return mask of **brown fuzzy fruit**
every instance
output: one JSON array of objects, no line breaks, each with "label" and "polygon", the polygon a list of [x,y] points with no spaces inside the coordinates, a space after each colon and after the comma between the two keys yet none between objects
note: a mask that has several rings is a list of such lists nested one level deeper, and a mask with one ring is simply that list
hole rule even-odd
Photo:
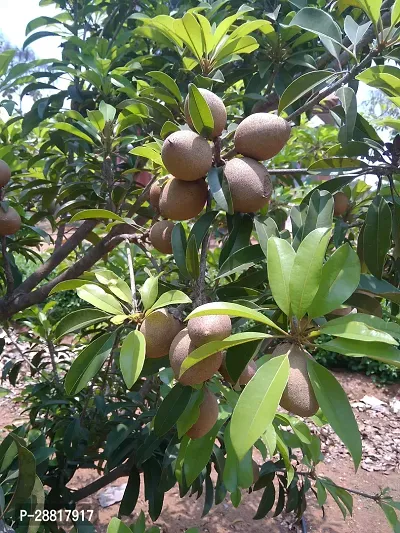
[{"label": "brown fuzzy fruit", "polygon": [[186,130],[182,130],[173,133],[166,138],[163,144],[161,155],[164,165],[171,174],[178,179],[185,181],[193,181],[198,180],[206,175],[212,165],[212,150],[207,140],[192,131]]},{"label": "brown fuzzy fruit", "polygon": [[194,345],[199,346],[209,342],[222,340],[229,336],[230,336],[232,329],[230,316],[226,315],[208,315],[195,318],[189,320],[187,326],[189,335]]},{"label": "brown fuzzy fruit", "polygon": [[162,189],[158,182],[156,182],[151,186],[149,194],[149,200],[150,204],[154,209],[159,210],[159,202]]},{"label": "brown fuzzy fruit", "polygon": [[11,171],[8,165],[2,160],[0,160],[0,188],[5,186],[10,181],[11,175]]},{"label": "brown fuzzy fruit", "polygon": [[173,250],[172,249],[171,237],[174,226],[174,222],[167,220],[157,221],[151,228],[150,233],[150,241],[153,247],[159,251],[165,254],[171,254]]},{"label": "brown fuzzy fruit", "polygon": [[187,182],[172,177],[165,184],[162,190],[159,203],[161,215],[166,218],[178,221],[190,219],[197,216],[202,210],[207,200],[208,190],[207,185],[204,180],[200,180],[193,182]]},{"label": "brown fuzzy fruit", "polygon": [[227,370],[225,360],[225,358],[219,370],[219,371],[225,380],[233,385],[237,384],[242,386],[247,384],[252,378],[255,374],[257,370],[257,367],[254,361],[250,361],[246,366],[236,383],[233,382]]},{"label": "brown fuzzy fruit", "polygon": [[288,383],[283,393],[280,404],[283,408],[290,412],[302,417],[308,417],[312,416],[318,411],[319,407],[308,375],[307,366],[307,360],[313,357],[304,349],[294,344],[284,343],[277,346],[272,355],[274,357],[288,353],[289,357],[290,371]]},{"label": "brown fuzzy fruit", "polygon": [[234,142],[236,151],[245,156],[250,157],[259,161],[269,159],[273,157],[280,152],[287,142],[290,136],[291,128],[288,122],[281,118],[269,113],[254,113],[246,118],[240,123],[235,132]]},{"label": "brown fuzzy fruit", "polygon": [[260,476],[259,470],[259,466],[253,458],[252,462],[253,476],[253,484],[254,484],[259,480]]},{"label": "brown fuzzy fruit", "polygon": [[333,197],[334,201],[334,215],[337,216],[342,216],[346,214],[350,206],[350,203],[348,198],[345,193],[344,193],[340,191],[336,193],[335,193]]},{"label": "brown fuzzy fruit", "polygon": [[21,226],[21,219],[17,211],[13,208],[9,206],[7,212],[0,206],[0,236],[14,235],[20,228]]},{"label": "brown fuzzy fruit", "polygon": [[219,412],[218,402],[216,396],[205,387],[203,400],[200,406],[200,411],[198,419],[192,427],[188,430],[187,435],[192,439],[197,439],[202,437],[208,433],[213,427],[217,421]]},{"label": "brown fuzzy fruit", "polygon": [[[209,107],[214,120],[214,128],[210,136],[212,138],[219,136],[226,127],[227,118],[227,114],[225,106],[222,100],[216,95],[212,92],[206,89],[200,88],[199,87],[199,91],[205,100]],[[189,126],[194,127],[190,116],[189,109],[189,96],[187,96],[185,100],[184,108],[185,116],[186,121]]]},{"label": "brown fuzzy fruit", "polygon": [[147,316],[142,323],[140,327],[141,333],[145,336],[146,342],[146,357],[151,358],[159,358],[168,354],[172,342],[182,328],[182,324],[165,309],[158,309]]},{"label": "brown fuzzy fruit", "polygon": [[189,337],[187,327],[177,334],[172,343],[170,348],[169,355],[171,366],[176,378],[184,385],[195,385],[200,384],[209,379],[217,372],[222,362],[222,353],[218,352],[204,359],[190,368],[180,377],[179,376],[181,366],[183,362],[190,353],[196,349],[196,347]]},{"label": "brown fuzzy fruit", "polygon": [[243,158],[234,158],[227,162],[225,166],[224,173],[229,184],[232,198],[233,207],[235,212],[250,213],[255,212],[267,205],[272,192],[272,184],[267,170],[264,166],[253,159],[245,157]]}]

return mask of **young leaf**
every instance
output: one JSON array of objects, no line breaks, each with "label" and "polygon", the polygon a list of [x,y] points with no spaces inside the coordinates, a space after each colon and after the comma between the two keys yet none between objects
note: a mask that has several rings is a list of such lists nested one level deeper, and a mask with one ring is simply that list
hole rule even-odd
[{"label": "young leaf", "polygon": [[295,79],[285,90],[281,96],[279,103],[278,112],[279,115],[288,107],[311,91],[311,90],[320,85],[324,82],[337,75],[334,72],[325,70],[315,70],[302,75]]},{"label": "young leaf", "polygon": [[349,15],[347,15],[344,21],[344,29],[346,34],[354,46],[354,53],[356,56],[357,45],[361,40],[371,25],[371,21],[361,25],[358,25],[353,18]]},{"label": "young leaf", "polygon": [[271,290],[274,300],[282,311],[288,316],[290,315],[290,303],[289,286],[291,271],[296,254],[292,247],[287,241],[272,236],[268,241],[268,277]]},{"label": "young leaf", "polygon": [[145,359],[146,343],[144,335],[139,330],[133,330],[125,338],[122,344],[120,352],[120,360],[119,358],[121,372],[127,388],[130,389],[135,384],[141,373]]},{"label": "young leaf", "polygon": [[116,220],[120,222],[125,223],[124,219],[115,213],[104,209],[88,209],[75,214],[71,219],[70,222],[75,222],[80,220],[93,219],[105,219]]},{"label": "young leaf", "polygon": [[163,293],[159,298],[148,311],[148,313],[157,309],[169,306],[170,305],[174,305],[187,303],[191,303],[191,299],[187,295],[181,291],[177,290],[173,290]]},{"label": "young leaf", "polygon": [[207,138],[210,136],[214,128],[214,120],[209,106],[197,87],[193,84],[189,84],[189,100],[188,104],[189,108],[189,113],[195,130],[201,135]]},{"label": "young leaf", "polygon": [[170,391],[161,404],[154,419],[154,432],[160,437],[166,434],[174,425],[185,410],[190,399],[193,389],[188,386],[183,386],[178,382]]},{"label": "young leaf", "polygon": [[110,292],[111,292],[121,300],[127,303],[132,304],[132,293],[130,288],[128,284],[113,272],[109,270],[95,270],[94,274],[98,282],[103,285],[107,286]]},{"label": "young leaf", "polygon": [[147,279],[143,285],[139,290],[141,296],[142,302],[143,307],[145,311],[149,309],[155,302],[157,298],[158,294],[158,276],[152,276]]},{"label": "young leaf", "polygon": [[267,362],[259,368],[254,376],[246,386],[239,398],[233,413],[231,421],[231,435],[232,445],[239,460],[243,459],[247,452],[266,430],[273,420],[283,392],[286,386],[289,375],[289,363],[287,355],[284,355],[274,358]]},{"label": "young leaf", "polygon": [[102,288],[97,285],[89,283],[77,288],[77,293],[80,298],[85,301],[91,304],[101,310],[110,313],[114,315],[122,315],[123,311],[122,307],[118,300],[113,296],[107,293]]},{"label": "young leaf", "polygon": [[333,375],[326,369],[314,361],[310,359],[307,364],[309,376],[320,408],[335,432],[346,446],[352,457],[357,470],[360,463],[362,454],[362,444],[360,435],[355,417],[346,395],[341,386]]},{"label": "young leaf", "polygon": [[96,375],[111,352],[115,338],[115,334],[106,333],[93,341],[85,348],[80,352],[78,356],[73,362],[67,373],[65,380],[65,390],[68,395],[72,395],[76,394],[82,390],[92,378]]}]

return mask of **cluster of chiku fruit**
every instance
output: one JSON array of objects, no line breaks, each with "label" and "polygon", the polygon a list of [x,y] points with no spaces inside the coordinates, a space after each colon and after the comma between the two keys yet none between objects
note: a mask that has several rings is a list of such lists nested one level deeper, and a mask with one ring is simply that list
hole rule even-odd
[{"label": "cluster of chiku fruit", "polygon": [[[162,357],[169,353],[170,364],[176,378],[182,385],[193,386],[202,384],[213,377],[218,371],[226,381],[233,384],[226,367],[224,354],[220,352],[213,354],[191,367],[179,377],[182,363],[195,349],[208,342],[222,340],[228,337],[232,329],[230,317],[226,315],[211,315],[190,319],[185,329],[181,322],[165,309],[161,309],[150,314],[141,324],[140,329],[146,340],[146,357],[153,358]],[[305,350],[295,344],[283,343],[276,348],[272,355],[274,357],[288,353],[291,370],[287,386],[281,400],[281,406],[290,412],[304,417],[314,415],[319,408],[307,373],[307,359],[311,357]],[[209,432],[216,422],[218,417],[218,402],[214,394],[205,388],[205,394],[201,405],[199,418],[186,434],[193,439],[202,437]],[[252,360],[247,365],[240,376],[236,384],[245,386],[256,373],[256,363]]]},{"label": "cluster of chiku fruit", "polygon": [[[217,166],[221,164],[213,155],[213,150],[208,140],[191,130],[180,130],[169,135],[164,142],[161,155],[165,167],[170,174],[152,186],[150,192],[150,204],[166,219],[155,223],[151,228],[150,239],[153,246],[162,253],[172,253],[171,236],[175,221],[189,220],[199,215],[207,202],[208,188],[205,177],[213,165]],[[235,157],[224,164],[224,173],[230,189],[234,212],[251,213],[258,211],[267,204],[272,192],[271,182],[267,169],[260,161],[270,159],[280,151],[289,139],[291,128],[287,121],[275,115],[267,113],[256,113],[244,119],[236,129],[234,139],[235,151],[243,157]],[[210,135],[213,140],[220,135],[226,127],[227,113],[224,104],[221,99],[209,90],[199,89],[209,107],[214,120],[214,128]],[[187,124],[192,127],[192,122],[189,112],[188,98],[185,100],[185,115]]]},{"label": "cluster of chiku fruit", "polygon": [[[0,205],[0,236],[14,235],[20,228],[21,226],[21,219],[17,211],[13,208],[9,206],[6,208]],[[2,160],[0,160],[0,199],[2,199],[3,195],[1,192],[4,187],[9,183],[11,176],[11,171],[8,165]]]}]

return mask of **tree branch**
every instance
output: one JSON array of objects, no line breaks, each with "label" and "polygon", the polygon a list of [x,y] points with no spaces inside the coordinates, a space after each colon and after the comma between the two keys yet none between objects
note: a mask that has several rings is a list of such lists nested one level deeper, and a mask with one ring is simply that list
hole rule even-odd
[{"label": "tree branch", "polygon": [[156,181],[157,177],[155,174],[150,181],[146,186],[135,202],[129,210],[128,213],[128,217],[132,217],[137,211],[140,208],[144,201],[148,199],[150,189],[154,182]]},{"label": "tree branch", "polygon": [[79,489],[72,493],[72,497],[73,501],[77,502],[86,498],[113,482],[117,480],[118,478],[127,476],[129,473],[132,466],[129,461],[121,465],[111,471],[83,488]]}]

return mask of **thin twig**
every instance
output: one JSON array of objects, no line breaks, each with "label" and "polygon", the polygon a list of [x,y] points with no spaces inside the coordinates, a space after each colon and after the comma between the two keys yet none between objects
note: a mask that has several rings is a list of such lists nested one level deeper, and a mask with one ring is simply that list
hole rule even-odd
[{"label": "thin twig", "polygon": [[141,207],[145,200],[147,200],[149,196],[149,192],[151,187],[156,180],[158,176],[154,175],[150,181],[146,186],[135,202],[129,210],[128,213],[128,217],[132,217],[138,210]]},{"label": "thin twig", "polygon": [[128,264],[130,278],[130,282],[132,295],[132,308],[134,313],[137,313],[137,309],[136,288],[135,276],[134,272],[132,255],[129,241],[127,238],[126,243],[126,249]]}]

